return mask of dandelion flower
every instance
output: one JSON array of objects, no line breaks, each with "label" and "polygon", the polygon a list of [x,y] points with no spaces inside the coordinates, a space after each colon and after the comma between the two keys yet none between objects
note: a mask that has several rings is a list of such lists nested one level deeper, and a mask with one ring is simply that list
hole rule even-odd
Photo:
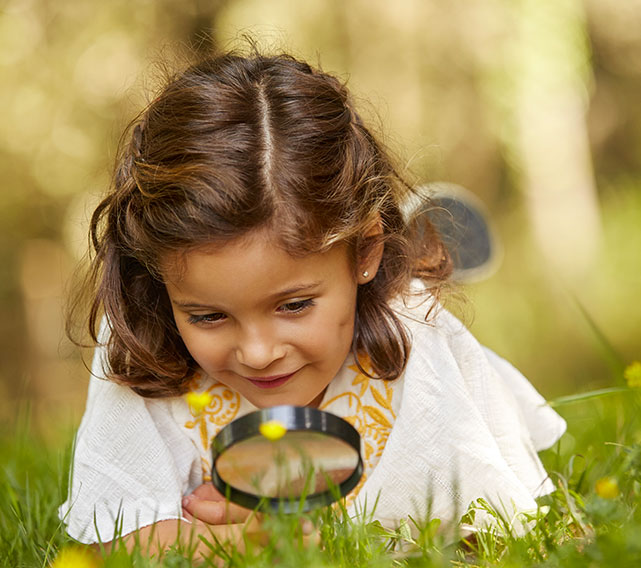
[{"label": "dandelion flower", "polygon": [[634,361],[625,368],[624,373],[624,377],[629,387],[633,388],[637,388],[641,387],[641,361]]},{"label": "dandelion flower", "polygon": [[619,494],[619,489],[617,480],[613,477],[605,477],[598,480],[595,485],[595,490],[598,496],[605,499],[612,499],[616,498]]},{"label": "dandelion flower", "polygon": [[187,393],[185,397],[190,407],[196,415],[202,413],[203,409],[211,404],[212,400],[212,396],[209,392],[205,392],[200,393],[192,392]]},{"label": "dandelion flower", "polygon": [[72,547],[62,549],[51,566],[51,568],[96,568],[99,566],[95,554],[87,548]]},{"label": "dandelion flower", "polygon": [[260,433],[266,438],[272,441],[275,441],[283,437],[287,430],[287,429],[280,421],[276,420],[273,420],[260,424],[259,429]]}]

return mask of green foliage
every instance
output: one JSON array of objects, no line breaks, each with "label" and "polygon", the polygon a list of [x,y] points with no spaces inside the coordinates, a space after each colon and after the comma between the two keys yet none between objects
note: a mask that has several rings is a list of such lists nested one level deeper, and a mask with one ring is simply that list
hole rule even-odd
[{"label": "green foliage", "polygon": [[69,541],[57,516],[57,507],[63,502],[67,489],[66,473],[69,467],[70,447],[52,448],[29,432],[29,412],[25,412],[8,428],[3,428],[0,440],[0,492],[0,566],[43,566],[54,557],[57,551]]}]

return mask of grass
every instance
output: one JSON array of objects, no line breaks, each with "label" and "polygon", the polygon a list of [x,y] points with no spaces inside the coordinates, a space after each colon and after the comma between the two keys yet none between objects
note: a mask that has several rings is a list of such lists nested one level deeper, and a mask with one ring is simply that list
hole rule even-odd
[{"label": "grass", "polygon": [[56,510],[66,492],[66,479],[70,458],[70,444],[62,448],[52,446],[30,431],[29,411],[25,410],[17,415],[9,428],[3,428],[0,437],[0,462],[2,466],[0,473],[0,567],[47,566],[57,553],[68,541],[57,517]]},{"label": "grass", "polygon": [[[230,566],[346,566],[355,567],[472,566],[641,566],[641,458],[641,390],[631,388],[590,398],[565,399],[559,409],[569,421],[569,432],[556,447],[543,453],[542,458],[558,489],[541,503],[549,508],[547,515],[541,515],[533,529],[521,538],[512,537],[499,521],[495,530],[474,536],[446,539],[438,533],[438,520],[421,527],[413,537],[408,524],[391,533],[375,523],[351,522],[338,510],[328,509],[305,515],[318,531],[319,541],[304,545],[300,517],[276,515],[264,521],[269,540],[260,547],[249,546],[246,554],[212,545],[212,557],[218,557],[218,561],[204,562],[205,566],[222,562]],[[53,444],[30,432],[28,413],[24,413],[12,423],[13,435],[1,435],[0,455],[3,465],[0,482],[0,567],[49,566],[57,555],[56,568],[105,567],[180,567],[192,565],[193,554],[177,546],[160,559],[147,557],[138,550],[128,554],[122,547],[102,557],[86,556],[66,536],[56,516],[56,509],[66,493],[66,480],[69,464],[71,435],[66,435],[67,445]]]}]

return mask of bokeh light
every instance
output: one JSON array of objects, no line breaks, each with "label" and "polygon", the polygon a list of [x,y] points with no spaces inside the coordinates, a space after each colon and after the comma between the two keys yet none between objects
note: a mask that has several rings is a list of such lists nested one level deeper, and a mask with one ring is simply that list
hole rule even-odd
[{"label": "bokeh light", "polygon": [[0,10],[0,163],[3,185],[0,197],[1,222],[0,333],[0,418],[10,415],[18,402],[32,401],[35,413],[77,422],[81,413],[88,376],[80,354],[63,336],[64,308],[74,268],[86,251],[88,217],[108,184],[120,132],[153,95],[154,86],[185,52],[242,45],[246,33],[268,49],[291,51],[347,81],[364,115],[417,183],[441,180],[461,184],[485,202],[496,224],[505,254],[501,268],[489,280],[466,287],[467,303],[452,303],[482,341],[510,359],[549,397],[608,383],[612,379],[593,332],[577,307],[578,301],[628,362],[640,358],[641,220],[641,0],[562,0],[553,3],[446,0],[293,1],[231,0],[216,2],[165,0],[90,2],[82,0],[6,0]]}]

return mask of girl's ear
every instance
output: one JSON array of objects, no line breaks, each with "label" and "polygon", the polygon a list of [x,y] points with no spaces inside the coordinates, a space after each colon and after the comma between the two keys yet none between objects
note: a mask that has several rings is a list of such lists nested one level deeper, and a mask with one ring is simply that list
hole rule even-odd
[{"label": "girl's ear", "polygon": [[[359,285],[364,284],[370,281],[375,277],[380,265],[384,248],[384,244],[380,238],[383,232],[382,223],[379,215],[376,220],[365,234],[363,238],[364,243],[362,256],[359,252],[359,258],[357,264],[357,282]],[[373,242],[370,246],[368,241]]]}]

